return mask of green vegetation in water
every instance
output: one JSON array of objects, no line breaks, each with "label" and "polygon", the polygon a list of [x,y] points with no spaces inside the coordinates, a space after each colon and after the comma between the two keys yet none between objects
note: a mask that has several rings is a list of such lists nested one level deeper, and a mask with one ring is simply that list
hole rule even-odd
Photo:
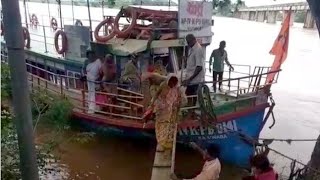
[{"label": "green vegetation in water", "polygon": [[7,99],[11,97],[12,96],[11,83],[11,79],[9,67],[7,64],[3,63],[1,63],[1,99]]},{"label": "green vegetation in water", "polygon": [[[90,132],[81,132],[77,133],[71,137],[66,139],[60,135],[66,132],[64,131],[70,128],[70,121],[73,106],[67,99],[53,94],[51,94],[44,90],[40,90],[31,93],[31,108],[33,117],[34,133],[35,133],[39,125],[43,125],[50,128],[51,136],[40,143],[38,142],[36,146],[37,162],[38,164],[40,177],[45,178],[49,174],[58,174],[57,169],[60,169],[57,166],[58,158],[52,154],[58,145],[65,141],[71,141],[82,143],[86,143],[93,139],[95,134]],[[11,111],[9,103],[12,96],[11,85],[10,70],[7,64],[1,62],[1,96],[2,100],[1,105],[1,179],[21,179],[21,174],[19,169],[20,165],[18,138],[14,122],[14,116]],[[55,166],[55,168],[51,167]]]}]

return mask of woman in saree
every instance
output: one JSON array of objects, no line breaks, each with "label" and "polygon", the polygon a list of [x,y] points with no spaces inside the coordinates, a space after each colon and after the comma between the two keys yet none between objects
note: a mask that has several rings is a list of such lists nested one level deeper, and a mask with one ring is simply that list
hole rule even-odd
[{"label": "woman in saree", "polygon": [[170,74],[166,81],[162,82],[157,92],[153,98],[151,102],[151,108],[153,106],[156,117],[155,128],[157,143],[158,141],[157,151],[161,151],[168,150],[172,149],[175,129],[175,126],[178,121],[178,115],[181,105],[186,102],[184,94],[180,88],[179,85],[177,76]]}]

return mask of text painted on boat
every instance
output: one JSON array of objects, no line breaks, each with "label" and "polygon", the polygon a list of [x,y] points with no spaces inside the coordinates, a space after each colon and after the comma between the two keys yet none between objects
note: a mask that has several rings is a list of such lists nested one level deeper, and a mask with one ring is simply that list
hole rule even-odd
[{"label": "text painted on boat", "polygon": [[216,127],[209,126],[205,127],[204,126],[192,127],[188,127],[180,128],[178,132],[178,135],[181,136],[191,136],[192,138],[196,138],[200,140],[217,139],[223,139],[227,138],[227,135],[228,133],[238,131],[237,124],[235,120],[232,121],[224,122],[223,122],[216,125]]}]

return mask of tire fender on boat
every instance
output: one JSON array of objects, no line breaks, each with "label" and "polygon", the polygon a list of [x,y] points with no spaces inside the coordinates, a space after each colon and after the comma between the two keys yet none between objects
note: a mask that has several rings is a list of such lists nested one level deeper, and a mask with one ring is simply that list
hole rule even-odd
[{"label": "tire fender on boat", "polygon": [[[106,42],[113,38],[116,35],[114,29],[114,19],[112,17],[108,17],[105,19],[97,25],[94,32],[94,36],[97,41],[102,42]],[[100,37],[99,32],[103,25],[104,27],[105,25],[105,34],[108,34],[105,36],[101,36]],[[108,27],[111,27],[112,30],[110,31],[108,31]]]},{"label": "tire fender on boat", "polygon": [[56,18],[52,17],[50,23],[51,27],[55,32],[57,30],[58,26],[58,24]]},{"label": "tire fender on boat", "polygon": [[[129,34],[136,24],[137,16],[137,12],[133,9],[132,8],[128,9],[124,9],[122,8],[115,18],[114,26],[114,30],[116,34],[120,35],[125,36]],[[122,16],[124,16],[128,15],[129,14],[132,20],[130,25],[128,27],[121,30],[119,28],[119,21]]]},{"label": "tire fender on boat", "polygon": [[[58,54],[64,54],[66,51],[68,46],[67,41],[67,37],[65,32],[61,30],[58,30],[55,34],[54,38],[54,42],[55,48]],[[60,49],[58,42],[59,37],[61,34],[62,42],[62,46]]]},{"label": "tire fender on boat", "polygon": [[34,14],[31,15],[31,21],[30,19],[32,26],[35,26],[33,27],[37,28],[38,22],[39,24],[37,16]]},{"label": "tire fender on boat", "polygon": [[27,28],[25,27],[22,28],[23,32],[24,42],[24,46],[29,49],[30,47],[30,34]]},{"label": "tire fender on boat", "polygon": [[83,24],[81,20],[77,19],[75,23],[76,26],[83,26]]}]

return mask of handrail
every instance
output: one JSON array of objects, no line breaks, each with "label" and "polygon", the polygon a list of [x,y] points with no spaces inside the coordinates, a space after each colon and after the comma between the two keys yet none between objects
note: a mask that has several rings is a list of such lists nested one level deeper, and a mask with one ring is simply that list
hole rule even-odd
[{"label": "handrail", "polygon": [[[68,91],[67,89],[63,92],[62,90],[63,88],[61,83],[59,84],[52,83],[52,82],[42,78],[36,75],[29,73],[32,77],[36,77],[38,81],[34,81],[30,82],[36,86],[42,87],[55,93],[56,93],[60,94],[64,96],[67,94],[64,94]],[[127,98],[136,98],[140,99],[144,97],[134,96],[120,95],[116,95],[111,93],[97,92],[95,93],[110,95],[118,97],[119,96],[118,100],[133,105],[143,108],[144,106],[141,104],[135,103],[127,100],[121,99],[121,96]],[[97,110],[96,112],[112,116],[119,117],[123,117],[133,119],[137,119],[141,120],[142,118],[140,117],[128,115],[113,113],[112,111],[110,112],[101,111]],[[222,104],[226,102],[234,102],[244,100],[253,99],[257,97],[257,95],[255,95],[248,97],[246,96],[235,99],[221,101],[220,100],[218,104]],[[104,106],[117,108],[129,110],[132,108],[127,106],[122,106],[106,103],[101,103],[98,105],[102,105]],[[75,97],[72,97],[74,100],[85,103],[92,102],[85,98],[79,99]],[[51,83],[51,84],[56,86],[56,90],[49,88],[52,86],[43,85],[40,81],[47,83]],[[195,109],[199,106],[194,106],[184,107],[180,110],[188,110]],[[80,106],[76,106],[76,108],[81,109],[87,109],[85,106],[81,107]],[[188,98],[197,97],[196,95],[190,95],[192,96],[188,96]],[[276,71],[269,72],[272,73],[278,73],[280,70]],[[253,77],[253,74],[252,76],[242,77],[244,78]],[[232,78],[236,80],[241,78]],[[59,91],[60,87],[62,87],[61,91]],[[82,90],[82,92],[88,92],[83,90]],[[137,110],[134,111],[137,113]],[[267,74],[269,73],[265,73],[263,74]],[[257,76],[259,75],[254,75]]]},{"label": "handrail", "polygon": [[225,82],[231,80],[229,81],[244,79],[254,77],[258,77],[264,75],[272,74],[274,73],[278,73],[282,70],[280,68],[279,70],[271,71],[266,73],[262,73],[257,75],[252,75],[241,77],[236,78],[232,78],[224,80],[218,81],[206,81],[199,83],[192,83],[189,85],[196,85],[201,84],[212,83],[217,82],[215,83],[221,82]]}]

